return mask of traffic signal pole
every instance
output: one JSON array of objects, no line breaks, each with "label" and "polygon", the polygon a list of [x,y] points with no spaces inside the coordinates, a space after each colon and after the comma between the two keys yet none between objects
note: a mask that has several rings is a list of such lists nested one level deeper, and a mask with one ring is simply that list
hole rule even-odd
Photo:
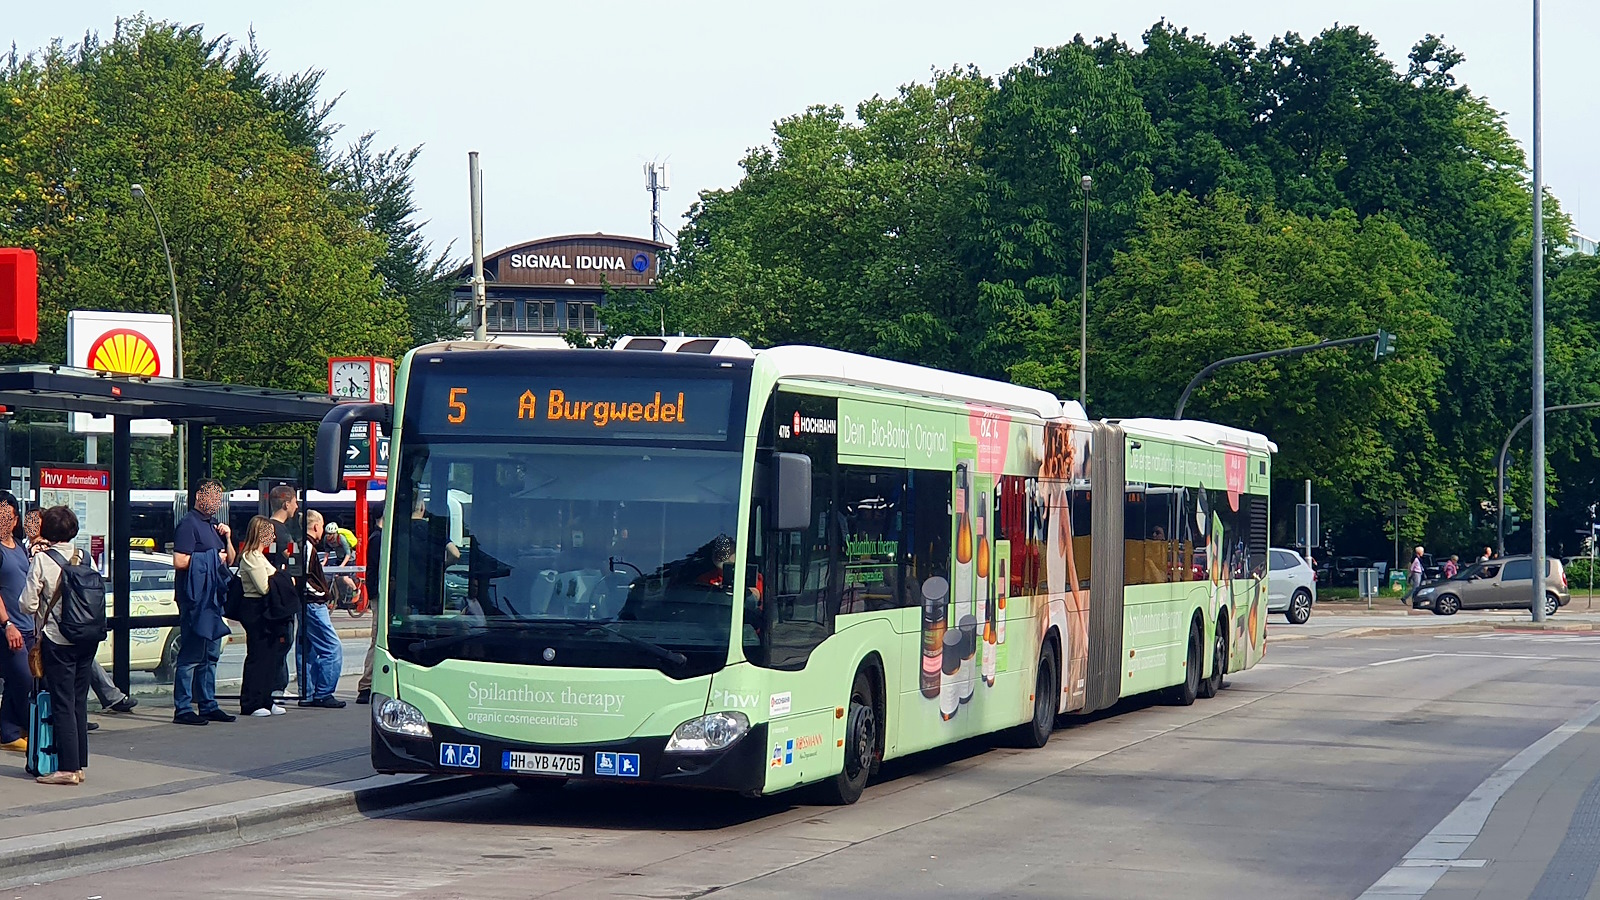
[{"label": "traffic signal pole", "polygon": [[[1501,556],[1505,556],[1505,483],[1508,452],[1511,444],[1518,432],[1532,421],[1534,415],[1530,413],[1519,421],[1509,432],[1497,457],[1496,482],[1497,553]],[[1543,412],[1548,413],[1570,410],[1600,408],[1600,402],[1581,403],[1546,406]]]},{"label": "traffic signal pole", "polygon": [[1204,380],[1220,368],[1233,364],[1300,355],[1317,350],[1328,349],[1371,341],[1376,343],[1374,359],[1380,359],[1393,353],[1395,349],[1395,335],[1381,330],[1377,333],[1356,337],[1326,341],[1315,344],[1234,356],[1213,362],[1201,370],[1186,386],[1176,406],[1174,419],[1181,419],[1188,400],[1194,389]]}]

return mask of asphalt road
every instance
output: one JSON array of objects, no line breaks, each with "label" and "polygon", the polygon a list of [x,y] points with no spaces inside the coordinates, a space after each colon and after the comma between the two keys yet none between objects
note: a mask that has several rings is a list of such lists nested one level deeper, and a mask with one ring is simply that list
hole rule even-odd
[{"label": "asphalt road", "polygon": [[1043,751],[1021,751],[974,743],[891,764],[858,805],[839,808],[622,786],[569,788],[546,799],[506,789],[434,807],[264,843],[11,891],[22,900],[251,897],[294,898],[777,897],[1214,898],[1265,897],[1354,898],[1370,887],[1497,768],[1600,697],[1600,636],[1470,634],[1315,640],[1274,645],[1262,666],[1234,677],[1220,697],[1185,708],[1138,704],[1062,728]]}]

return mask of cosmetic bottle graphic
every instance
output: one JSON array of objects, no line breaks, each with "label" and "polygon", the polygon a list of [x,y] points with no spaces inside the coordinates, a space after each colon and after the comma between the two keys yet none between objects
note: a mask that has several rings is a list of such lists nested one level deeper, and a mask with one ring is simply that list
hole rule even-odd
[{"label": "cosmetic bottle graphic", "polygon": [[944,577],[935,576],[927,579],[922,585],[922,654],[920,688],[922,695],[930,699],[939,699],[940,693],[949,597],[949,583]]}]

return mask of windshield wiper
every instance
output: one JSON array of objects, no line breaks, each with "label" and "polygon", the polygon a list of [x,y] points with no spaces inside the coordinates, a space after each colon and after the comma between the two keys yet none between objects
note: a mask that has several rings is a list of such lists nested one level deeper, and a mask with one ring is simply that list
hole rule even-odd
[{"label": "windshield wiper", "polygon": [[682,653],[623,632],[612,624],[613,620],[561,619],[531,619],[530,623],[557,625],[593,631],[599,631],[618,638],[644,651],[657,658],[671,663],[677,667],[687,664],[687,657]]},{"label": "windshield wiper", "polygon": [[408,648],[409,652],[417,656],[430,651],[447,649],[493,633],[493,630],[486,627],[481,627],[459,634],[451,635],[411,642]]}]

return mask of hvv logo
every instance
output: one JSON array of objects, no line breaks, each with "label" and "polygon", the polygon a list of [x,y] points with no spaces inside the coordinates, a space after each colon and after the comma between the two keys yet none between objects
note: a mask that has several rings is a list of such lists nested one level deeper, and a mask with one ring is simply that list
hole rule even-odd
[{"label": "hvv logo", "polygon": [[756,707],[759,697],[755,694],[737,693],[716,688],[710,691],[709,699],[711,708],[719,707],[731,709],[752,709]]}]

